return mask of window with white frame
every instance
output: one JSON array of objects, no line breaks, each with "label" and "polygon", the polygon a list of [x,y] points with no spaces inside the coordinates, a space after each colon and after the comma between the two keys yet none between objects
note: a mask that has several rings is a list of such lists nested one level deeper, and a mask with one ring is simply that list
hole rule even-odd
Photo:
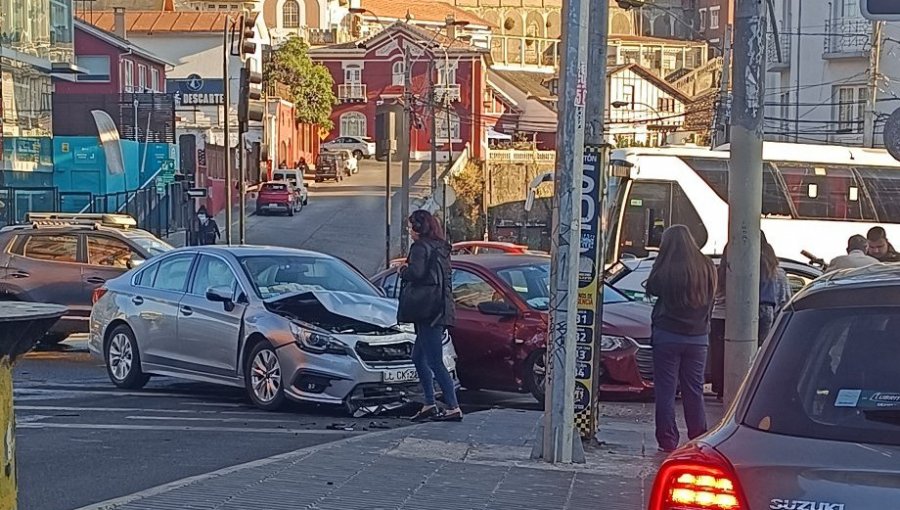
[{"label": "window with white frame", "polygon": [[362,83],[362,67],[357,65],[349,65],[344,70],[344,80],[345,84],[352,85],[358,85]]},{"label": "window with white frame", "polygon": [[110,60],[108,56],[85,56],[76,56],[77,65],[85,69],[86,73],[76,75],[76,80],[86,82],[110,82]]},{"label": "window with white frame", "polygon": [[622,101],[627,104],[627,108],[632,109],[634,108],[635,86],[631,85],[624,85],[622,88]]},{"label": "window with white frame", "polygon": [[405,63],[401,60],[393,63],[392,66],[392,85],[404,85],[405,79]]},{"label": "window with white frame", "polygon": [[282,7],[282,27],[287,28],[300,28],[300,6],[297,0],[286,0]]},{"label": "window with white frame", "polygon": [[437,112],[435,119],[436,133],[436,137],[439,143],[448,139],[448,137],[453,140],[460,140],[460,120],[457,114],[451,112],[449,117],[449,133],[448,135],[447,123],[448,120],[447,111]]},{"label": "window with white frame", "polygon": [[707,8],[702,8],[700,9],[699,10],[699,30],[702,31],[706,29],[707,12]]},{"label": "window with white frame", "polygon": [[363,137],[367,136],[366,127],[367,129],[367,124],[365,115],[359,112],[348,112],[341,115],[340,120],[340,136],[345,137],[349,136],[358,137]]},{"label": "window with white frame", "polygon": [[147,67],[142,64],[138,64],[138,91],[143,92],[149,88],[147,82]]},{"label": "window with white frame", "polygon": [[844,86],[836,87],[834,96],[837,100],[834,113],[838,131],[845,133],[862,133],[866,104],[868,97],[868,90],[866,86],[858,86]]},{"label": "window with white frame", "polygon": [[454,63],[450,63],[444,62],[437,65],[437,74],[438,72],[436,83],[439,85],[457,85],[456,72],[456,67]]},{"label": "window with white frame", "polygon": [[714,7],[710,7],[709,12],[709,28],[714,30],[719,28],[720,19],[719,21],[720,7],[715,5]]},{"label": "window with white frame", "polygon": [[157,92],[161,91],[160,80],[160,74],[158,68],[151,68],[151,80],[150,87],[152,91]]},{"label": "window with white frame", "polygon": [[666,112],[671,113],[675,112],[675,98],[661,97],[657,99],[657,110],[660,112]]},{"label": "window with white frame", "polygon": [[129,93],[134,91],[134,65],[133,61],[129,60],[124,60],[123,63],[124,91]]}]

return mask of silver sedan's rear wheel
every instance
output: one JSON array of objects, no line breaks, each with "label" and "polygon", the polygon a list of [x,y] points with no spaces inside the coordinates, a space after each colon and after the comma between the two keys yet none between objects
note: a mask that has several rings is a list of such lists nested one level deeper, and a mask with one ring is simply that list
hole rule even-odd
[{"label": "silver sedan's rear wheel", "polygon": [[119,325],[110,333],[105,346],[105,357],[107,372],[110,379],[116,386],[126,389],[136,389],[141,388],[149,381],[149,376],[143,373],[141,368],[139,351],[132,331],[127,325]]},{"label": "silver sedan's rear wheel", "polygon": [[245,383],[248,395],[253,403],[258,407],[265,410],[277,410],[284,404],[285,398],[283,388],[284,381],[280,364],[276,353],[268,342],[260,342],[251,350],[245,370]]}]

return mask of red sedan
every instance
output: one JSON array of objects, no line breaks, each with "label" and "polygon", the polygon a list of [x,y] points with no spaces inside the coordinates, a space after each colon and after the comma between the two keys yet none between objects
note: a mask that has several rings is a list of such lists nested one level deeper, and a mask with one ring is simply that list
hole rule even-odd
[{"label": "red sedan", "polygon": [[530,249],[528,246],[496,241],[463,241],[452,244],[452,255],[473,255],[496,254],[531,254],[542,253]]},{"label": "red sedan", "polygon": [[[458,356],[458,373],[462,385],[469,389],[485,389],[505,391],[530,392],[542,403],[544,396],[545,360],[548,324],[550,257],[531,254],[506,255],[454,256],[452,282],[458,322],[451,332]],[[650,348],[650,305],[631,300],[611,287],[604,286],[604,322],[602,327],[600,389],[605,396],[623,398],[648,396],[652,389],[652,352]],[[372,278],[373,282],[384,289],[388,297],[399,297],[397,267],[391,267]]]}]

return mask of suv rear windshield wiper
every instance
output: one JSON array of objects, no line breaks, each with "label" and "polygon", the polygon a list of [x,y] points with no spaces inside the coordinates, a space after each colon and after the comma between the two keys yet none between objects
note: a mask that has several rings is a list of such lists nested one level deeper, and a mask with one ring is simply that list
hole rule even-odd
[{"label": "suv rear windshield wiper", "polygon": [[873,409],[863,410],[863,414],[867,420],[885,423],[900,426],[900,408]]}]

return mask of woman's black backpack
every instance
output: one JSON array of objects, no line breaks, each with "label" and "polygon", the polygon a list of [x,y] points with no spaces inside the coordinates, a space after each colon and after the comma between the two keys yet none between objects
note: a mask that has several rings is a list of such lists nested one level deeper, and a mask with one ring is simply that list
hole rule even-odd
[{"label": "woman's black backpack", "polygon": [[401,284],[398,311],[398,322],[405,323],[432,322],[442,311],[444,296],[443,287],[444,279],[442,266],[437,259],[437,250],[428,244],[424,244],[428,252],[426,265],[428,269],[426,281],[412,282],[404,280]]}]

